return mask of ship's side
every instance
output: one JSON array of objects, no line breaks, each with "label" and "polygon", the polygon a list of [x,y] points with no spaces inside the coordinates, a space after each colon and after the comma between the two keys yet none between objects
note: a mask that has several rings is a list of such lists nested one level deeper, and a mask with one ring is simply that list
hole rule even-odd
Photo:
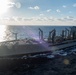
[{"label": "ship's side", "polygon": [[0,46],[0,56],[12,56],[19,55],[32,54],[42,53],[51,52],[57,50],[58,50],[69,47],[74,46],[76,45],[76,41],[75,40],[71,40],[73,41],[67,42],[63,43],[65,42],[58,44],[50,44],[46,42],[38,43],[32,44],[28,43],[30,44],[19,44],[15,45],[7,46],[6,45]]}]

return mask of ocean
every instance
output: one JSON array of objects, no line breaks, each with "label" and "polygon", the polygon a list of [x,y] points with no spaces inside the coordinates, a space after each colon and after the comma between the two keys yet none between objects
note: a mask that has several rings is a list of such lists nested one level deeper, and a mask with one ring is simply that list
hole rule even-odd
[{"label": "ocean", "polygon": [[0,42],[4,41],[13,40],[15,39],[15,34],[17,34],[17,39],[21,39],[30,38],[28,39],[32,38],[37,39],[39,38],[39,27],[42,31],[43,29],[43,36],[44,38],[48,38],[49,32],[55,28],[56,30],[56,35],[60,35],[62,30],[66,30],[64,29],[66,28],[70,29],[70,26],[30,26],[26,25],[28,26],[22,26],[24,25],[19,26],[11,25],[13,26],[9,25],[11,26],[7,25],[0,25]]}]

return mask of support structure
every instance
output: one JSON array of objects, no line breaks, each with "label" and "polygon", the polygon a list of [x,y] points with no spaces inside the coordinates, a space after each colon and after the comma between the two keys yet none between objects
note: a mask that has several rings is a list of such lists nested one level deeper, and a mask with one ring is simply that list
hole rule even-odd
[{"label": "support structure", "polygon": [[17,37],[18,33],[13,33],[15,36],[15,40],[19,39]]},{"label": "support structure", "polygon": [[65,35],[66,33],[65,38],[67,39],[71,38],[70,34],[70,30],[66,28],[65,29]]},{"label": "support structure", "polygon": [[62,32],[61,36],[64,40],[65,32],[63,29]]},{"label": "support structure", "polygon": [[72,39],[76,39],[76,27],[74,26],[69,28],[71,28],[71,33]]},{"label": "support structure", "polygon": [[39,39],[42,40],[43,40],[43,32],[39,27]]},{"label": "support structure", "polygon": [[49,32],[49,34],[48,41],[52,40],[52,44],[53,43],[55,42],[56,30],[54,28],[53,30]]}]

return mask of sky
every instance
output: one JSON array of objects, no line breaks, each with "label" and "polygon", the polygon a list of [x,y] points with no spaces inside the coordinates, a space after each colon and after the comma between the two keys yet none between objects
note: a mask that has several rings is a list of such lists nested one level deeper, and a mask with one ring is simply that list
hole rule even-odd
[{"label": "sky", "polygon": [[76,0],[0,0],[0,24],[3,25],[74,25],[75,27],[76,23]]}]

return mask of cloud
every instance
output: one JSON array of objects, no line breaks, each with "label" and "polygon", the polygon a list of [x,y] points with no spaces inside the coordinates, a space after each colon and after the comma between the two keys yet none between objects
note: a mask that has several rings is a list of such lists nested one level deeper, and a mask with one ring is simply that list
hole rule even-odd
[{"label": "cloud", "polygon": [[74,6],[72,7],[76,7],[76,3],[72,5]]},{"label": "cloud", "polygon": [[29,7],[29,9],[38,10],[41,8],[39,6],[35,6],[33,7]]},{"label": "cloud", "polygon": [[7,17],[2,19],[1,17],[0,20],[0,24],[3,24],[12,25],[10,24],[15,25],[73,25],[71,24],[76,25],[76,19],[72,16],[68,16],[59,18],[51,16],[47,17],[48,16],[39,16],[27,18],[23,17],[21,17],[15,16],[17,17],[12,16],[14,17]]},{"label": "cloud", "polygon": [[56,12],[60,13],[61,12],[58,8],[56,11]]},{"label": "cloud", "polygon": [[44,16],[44,14],[40,14],[39,16]]},{"label": "cloud", "polygon": [[58,19],[57,20],[65,22],[70,22],[74,21],[74,17],[72,16],[65,16],[67,17],[63,17]]},{"label": "cloud", "polygon": [[73,19],[75,17],[71,16],[67,16],[67,19]]},{"label": "cloud", "polygon": [[9,8],[13,7],[20,8],[21,7],[21,3],[19,2],[16,3],[12,2],[8,2],[8,6]]},{"label": "cloud", "polygon": [[65,8],[68,6],[64,5],[61,7]]},{"label": "cloud", "polygon": [[51,12],[51,9],[48,9],[47,12]]},{"label": "cloud", "polygon": [[48,18],[49,20],[54,21],[57,19],[55,18],[51,16],[51,17]]},{"label": "cloud", "polygon": [[18,21],[22,21],[24,19],[21,17],[16,17],[15,20]]},{"label": "cloud", "polygon": [[41,21],[47,21],[49,19],[46,17],[36,17],[32,20]]},{"label": "cloud", "polygon": [[23,21],[32,21],[34,19],[32,18],[23,18]]},{"label": "cloud", "polygon": [[15,5],[15,3],[13,2],[8,2],[8,7],[11,8],[9,7],[14,7]]}]

